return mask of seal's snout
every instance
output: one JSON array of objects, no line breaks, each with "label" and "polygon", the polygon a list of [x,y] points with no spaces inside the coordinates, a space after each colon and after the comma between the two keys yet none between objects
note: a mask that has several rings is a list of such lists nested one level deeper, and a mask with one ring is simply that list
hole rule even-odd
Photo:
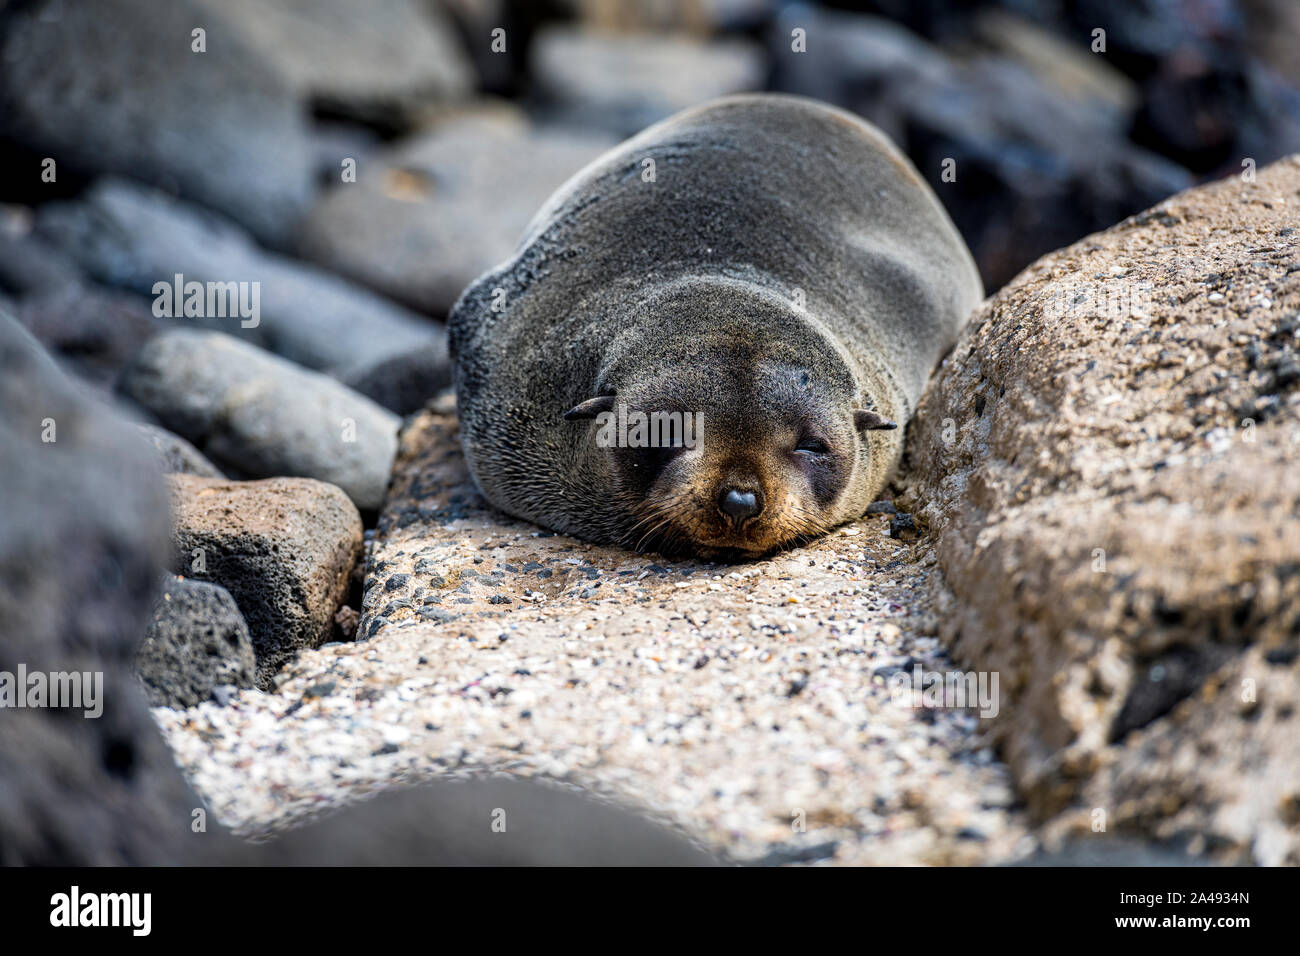
[{"label": "seal's snout", "polygon": [[723,515],[729,519],[734,526],[739,527],[744,521],[755,517],[761,513],[763,505],[761,493],[750,490],[744,490],[733,486],[724,488],[719,497],[718,506]]}]

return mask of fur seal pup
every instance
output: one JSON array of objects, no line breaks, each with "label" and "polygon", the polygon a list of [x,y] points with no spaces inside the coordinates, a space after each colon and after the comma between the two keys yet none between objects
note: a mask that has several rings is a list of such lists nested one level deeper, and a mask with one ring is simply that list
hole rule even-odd
[{"label": "fur seal pup", "polygon": [[936,362],[948,351],[984,292],[973,260],[946,212],[903,155],[877,129],[850,113],[799,97],[759,94],[723,98],[677,114],[616,147],[573,176],[535,215],[513,257],[469,286],[449,318],[462,441],[471,473],[487,499],[506,513],[595,542],[714,558],[752,557],[811,538],[863,513],[901,456],[903,429]]}]

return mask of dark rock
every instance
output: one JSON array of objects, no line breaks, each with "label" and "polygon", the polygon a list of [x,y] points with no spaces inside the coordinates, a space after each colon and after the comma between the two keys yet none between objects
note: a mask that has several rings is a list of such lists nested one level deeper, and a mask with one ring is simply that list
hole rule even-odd
[{"label": "dark rock", "polygon": [[241,337],[311,368],[341,373],[419,349],[444,346],[445,330],[378,296],[304,264],[257,248],[243,231],[220,217],[127,182],[102,180],[78,201],[46,204],[39,212],[36,231],[76,258],[81,266],[104,283],[137,291],[157,303],[156,283],[172,287],[178,273],[185,283],[245,283],[252,319],[237,315],[176,318],[176,322],[192,323]]},{"label": "dark rock", "polygon": [[[1089,61],[1087,51],[1069,58],[1073,71],[1065,70],[1066,54],[1046,58],[1024,55],[1033,45],[1008,42],[1006,23],[1024,24],[1005,18],[985,31],[1002,39],[1002,51],[957,58],[895,24],[875,18],[801,7],[782,14],[770,34],[776,89],[822,98],[855,111],[878,125],[901,145],[933,188],[971,248],[988,289],[996,289],[1039,256],[1134,213],[1192,184],[1191,176],[1179,166],[1128,141],[1126,132],[1136,100],[1130,85],[1101,60]],[[796,24],[806,28],[810,53],[794,53],[790,47],[790,29]],[[1097,95],[1081,96],[1078,90],[1095,90]]]},{"label": "dark rock", "polygon": [[1008,865],[1022,867],[1199,867],[1211,865],[1207,857],[1190,855],[1174,846],[1166,846],[1162,844],[1100,834],[1093,837],[1075,838],[1052,850],[1040,849],[1030,856]]},{"label": "dark rock", "polygon": [[[1020,65],[986,57],[972,62],[955,83],[915,100],[909,117],[908,152],[945,204],[973,250],[989,289],[1005,283],[1035,258],[1137,212],[1192,184],[1192,177],[1180,166],[1128,142],[1110,126],[1097,122],[1091,109],[1073,104]],[[946,160],[955,159],[955,181],[944,183],[941,174]],[[1034,117],[1052,115],[1051,125],[1037,122]]]},{"label": "dark rock", "polygon": [[451,369],[446,341],[440,338],[436,343],[389,358],[385,358],[365,367],[355,369],[343,376],[343,383],[399,415],[408,415],[421,409],[432,398],[451,385]]},{"label": "dark rock", "polygon": [[[870,120],[906,150],[908,101],[932,90],[948,87],[955,82],[960,69],[939,49],[906,28],[879,17],[863,16],[803,6],[786,11],[773,25],[768,35],[776,89],[842,105]],[[805,31],[809,52],[800,53],[793,51],[791,32],[797,28]]]},{"label": "dark rock", "polygon": [[255,657],[247,626],[233,598],[223,587],[201,581],[170,577],[165,583],[137,655],[137,664],[148,700],[154,706],[187,708],[212,698],[217,686],[252,687],[255,675]]},{"label": "dark rock", "polygon": [[257,658],[257,685],[267,690],[280,667],[302,648],[316,647],[333,639],[334,617],[347,596],[351,572],[362,551],[361,522],[355,507],[337,487],[308,479],[277,478],[263,481],[231,482],[172,474],[168,479],[171,491],[177,571],[190,577],[217,583],[230,592],[247,622]]},{"label": "dark rock", "polygon": [[324,697],[333,693],[337,686],[337,682],[333,681],[329,681],[310,686],[303,693],[303,699],[315,699]]},{"label": "dark rock", "polygon": [[137,426],[154,449],[162,474],[178,473],[211,478],[226,478],[223,473],[186,440],[158,426],[143,424]]},{"label": "dark rock", "polygon": [[918,536],[919,532],[913,515],[899,512],[890,519],[889,533],[891,538],[907,541],[915,540]]},{"label": "dark rock", "polygon": [[1294,55],[1300,24],[1294,4],[1283,0],[1252,0],[1248,3],[1199,3],[1194,0],[1143,0],[1117,5],[1101,0],[1079,0],[1065,5],[1049,22],[1067,38],[1088,42],[1095,27],[1106,29],[1105,59],[1142,83],[1142,107],[1134,118],[1132,133],[1135,141],[1201,174],[1222,175],[1241,172],[1243,159],[1252,158],[1259,167],[1300,149],[1300,68]]},{"label": "dark rock", "polygon": [[[543,23],[554,18],[556,12],[550,3],[517,3],[512,0],[434,0],[446,13],[461,37],[466,53],[471,59],[477,75],[477,86],[482,93],[516,99],[527,87],[526,55],[534,35]],[[503,28],[508,39],[505,49],[493,49],[493,32]]]},{"label": "dark rock", "polygon": [[22,296],[43,292],[59,291],[81,283],[83,276],[73,259],[51,244],[30,232],[30,211],[25,211],[21,222],[12,218],[0,223],[0,290]]},{"label": "dark rock", "polygon": [[893,515],[897,513],[897,509],[891,501],[885,500],[880,500],[874,502],[869,505],[866,511],[866,515]]},{"label": "dark rock", "polygon": [[1257,167],[1300,149],[1300,91],[1254,63],[1243,60],[1241,50],[1230,50],[1204,57],[1182,52],[1163,59],[1144,87],[1145,102],[1135,122],[1135,140],[1161,152],[1199,172],[1214,174],[1241,173],[1243,158],[1253,159]]},{"label": "dark rock", "polygon": [[96,286],[79,283],[28,294],[15,307],[16,318],[59,360],[61,365],[81,378],[103,389],[111,389],[131,356],[165,324],[153,316],[148,300],[132,294]]},{"label": "dark rock", "polygon": [[802,863],[810,863],[833,858],[839,845],[839,841],[828,841],[802,846],[777,844],[769,853],[753,861],[749,865],[758,867],[785,866]]},{"label": "dark rock", "polygon": [[531,128],[521,116],[505,110],[481,111],[450,118],[427,132],[400,141],[359,170],[356,183],[339,183],[324,194],[304,227],[301,248],[306,257],[432,316],[444,316],[468,283],[509,255],[534,214],[555,188],[614,142],[604,136],[567,134]]},{"label": "dark rock", "polygon": [[361,508],[372,509],[382,503],[397,442],[398,419],[391,413],[328,377],[302,369],[246,343],[218,333],[172,330],[150,341],[123,375],[122,388],[129,397],[154,414],[167,427],[193,442],[204,454],[253,478],[286,475],[312,477],[340,486]]},{"label": "dark rock", "polygon": [[[15,708],[0,714],[0,863],[7,865],[104,865],[173,863],[198,852],[204,837],[190,832],[191,811],[203,805],[184,782],[143,701],[134,667],[135,650],[157,594],[159,575],[167,553],[167,501],[146,446],[134,430],[70,384],[32,338],[10,318],[0,315],[0,467],[5,492],[0,524],[0,671],[102,673],[101,715],[93,719],[77,709]],[[56,427],[54,443],[40,440],[48,418]]]},{"label": "dark rock", "polygon": [[[7,11],[6,29],[0,41],[0,126],[5,136],[54,158],[70,172],[123,175],[176,189],[184,196],[225,213],[268,242],[281,242],[291,235],[311,196],[311,154],[304,107],[281,77],[227,23],[198,0],[176,0],[160,5],[148,0],[103,0],[93,4],[35,0]],[[206,29],[206,53],[192,50],[192,30]]]},{"label": "dark rock", "polygon": [[598,800],[544,781],[490,778],[435,782],[416,788],[402,788],[289,832],[258,850],[257,862],[263,865],[440,865],[461,864],[535,866],[717,865],[720,861],[681,836],[619,806]]}]

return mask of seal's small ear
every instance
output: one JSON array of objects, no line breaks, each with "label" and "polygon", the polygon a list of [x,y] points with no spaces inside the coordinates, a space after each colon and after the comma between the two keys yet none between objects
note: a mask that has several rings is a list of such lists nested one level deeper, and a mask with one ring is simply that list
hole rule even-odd
[{"label": "seal's small ear", "polygon": [[592,419],[601,413],[612,410],[615,402],[615,395],[604,395],[591,398],[578,404],[564,413],[563,418],[567,421],[586,419]]},{"label": "seal's small ear", "polygon": [[860,432],[870,430],[892,430],[898,427],[897,423],[886,419],[872,411],[862,409],[854,410],[854,422],[856,429]]}]

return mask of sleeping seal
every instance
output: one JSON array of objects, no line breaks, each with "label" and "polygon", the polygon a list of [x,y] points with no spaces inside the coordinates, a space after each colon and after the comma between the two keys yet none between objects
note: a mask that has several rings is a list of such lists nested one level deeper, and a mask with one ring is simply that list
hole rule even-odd
[{"label": "sleeping seal", "polygon": [[808,539],[863,513],[901,457],[903,429],[935,364],[950,348],[984,292],[972,258],[943,208],[906,159],[876,129],[852,114],[806,99],[780,95],[744,95],[715,100],[652,126],[577,172],[537,213],[511,259],[476,280],[457,301],[449,320],[462,441],[471,473],[486,498],[506,513],[595,542],[714,558],[752,557]]}]

